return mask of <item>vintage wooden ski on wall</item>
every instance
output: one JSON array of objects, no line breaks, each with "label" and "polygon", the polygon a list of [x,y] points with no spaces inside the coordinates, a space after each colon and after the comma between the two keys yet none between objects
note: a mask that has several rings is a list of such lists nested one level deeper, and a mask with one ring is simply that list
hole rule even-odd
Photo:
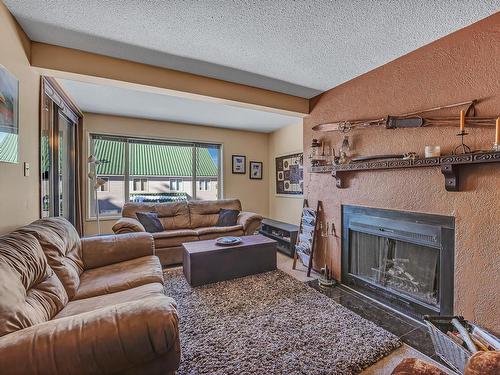
[{"label": "vintage wooden ski on wall", "polygon": [[345,132],[354,129],[378,127],[384,127],[388,129],[405,128],[413,128],[433,126],[457,126],[460,117],[449,116],[439,117],[424,117],[425,114],[445,109],[467,106],[465,121],[465,125],[469,127],[487,127],[495,125],[496,118],[491,117],[475,117],[475,105],[478,100],[472,100],[421,110],[397,115],[374,119],[358,120],[349,120],[337,122],[324,123],[317,125],[312,128],[313,131],[321,131],[325,132],[334,131],[338,131]]}]

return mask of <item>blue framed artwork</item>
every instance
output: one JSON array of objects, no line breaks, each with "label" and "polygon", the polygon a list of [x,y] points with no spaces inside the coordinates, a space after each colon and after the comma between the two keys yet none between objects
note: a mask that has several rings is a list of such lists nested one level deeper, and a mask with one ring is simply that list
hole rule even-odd
[{"label": "blue framed artwork", "polygon": [[19,115],[19,83],[17,79],[0,64],[0,162],[17,163],[18,159]]}]

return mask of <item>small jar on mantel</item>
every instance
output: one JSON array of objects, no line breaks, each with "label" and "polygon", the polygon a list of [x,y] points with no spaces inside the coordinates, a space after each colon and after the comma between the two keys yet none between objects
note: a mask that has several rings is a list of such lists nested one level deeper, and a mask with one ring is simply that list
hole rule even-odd
[{"label": "small jar on mantel", "polygon": [[440,146],[435,146],[427,145],[429,146],[425,146],[425,158],[437,157],[441,156],[441,151]]},{"label": "small jar on mantel", "polygon": [[313,167],[322,165],[325,159],[325,158],[322,154],[321,150],[322,144],[318,139],[313,139],[312,141],[310,154],[309,157],[311,161],[311,166],[314,166]]}]

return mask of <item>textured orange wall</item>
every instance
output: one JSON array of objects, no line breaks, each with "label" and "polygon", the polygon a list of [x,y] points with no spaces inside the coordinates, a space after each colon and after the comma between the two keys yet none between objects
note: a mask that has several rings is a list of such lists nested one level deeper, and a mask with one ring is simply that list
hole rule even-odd
[{"label": "textured orange wall", "polygon": [[[444,188],[444,179],[439,168],[428,168],[350,173],[347,177],[347,189],[337,189],[330,174],[305,174],[305,193],[313,205],[319,199],[323,201],[325,212],[325,221],[334,222],[339,236],[341,228],[341,204],[348,204],[449,215],[456,217],[455,258],[455,312],[475,321],[500,334],[500,163],[470,167],[461,168],[461,192],[447,192]],[[500,12],[492,16],[411,53],[335,88],[313,100],[311,115],[304,120],[304,152],[308,156],[312,138],[323,139],[338,149],[343,137],[336,133],[312,132],[311,127],[323,122],[362,118],[372,118],[477,98],[485,99],[476,107],[478,116],[500,116]],[[450,153],[458,141],[456,134],[458,128],[388,129],[359,130],[351,132],[355,155],[368,155],[414,151],[423,156],[424,145],[440,145],[443,153]],[[340,273],[340,240],[330,237],[321,240],[315,259],[315,266],[319,268],[326,262],[332,266],[338,278]],[[468,143],[474,149],[491,148],[494,138],[494,128],[488,129],[469,129]]]}]

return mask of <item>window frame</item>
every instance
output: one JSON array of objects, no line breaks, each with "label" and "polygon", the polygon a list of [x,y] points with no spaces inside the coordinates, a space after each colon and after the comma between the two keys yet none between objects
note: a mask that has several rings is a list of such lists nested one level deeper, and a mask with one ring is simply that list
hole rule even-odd
[{"label": "window frame", "polygon": [[208,179],[204,178],[198,180],[198,190],[201,191],[210,191],[209,186],[210,181]]},{"label": "window frame", "polygon": [[[169,187],[170,191],[178,192],[182,191],[182,190],[184,186],[184,180],[181,178],[175,178],[175,177],[169,179]],[[172,184],[175,183],[176,188],[174,189],[172,188]]]},{"label": "window frame", "polygon": [[[149,180],[148,178],[140,177],[133,177],[131,178],[132,182],[132,186],[133,188],[131,191],[135,193],[141,193],[148,192],[149,190]],[[135,182],[139,180],[140,188],[139,190],[136,189]]]},{"label": "window frame", "polygon": [[100,187],[100,190],[97,192],[110,192],[110,187],[109,183],[110,181],[109,177],[99,177],[107,182]]},{"label": "window frame", "polygon": [[[223,178],[224,174],[223,170],[224,166],[224,147],[222,143],[196,141],[190,140],[181,140],[173,138],[165,138],[133,136],[102,132],[86,132],[87,152],[87,157],[94,153],[93,146],[93,140],[99,137],[124,141],[125,145],[124,150],[124,162],[125,168],[123,176],[124,180],[124,203],[130,202],[130,196],[134,191],[130,191],[130,182],[135,178],[129,174],[129,155],[130,151],[128,145],[131,143],[151,142],[152,143],[179,144],[192,147],[192,159],[193,159],[191,180],[193,196],[191,200],[197,200],[196,195],[196,185],[198,181],[196,173],[197,153],[198,148],[214,148],[218,149],[217,177],[217,200],[224,198],[224,182]],[[92,202],[95,198],[89,182],[87,182],[86,207],[86,221],[96,221],[96,216],[91,207]],[[116,220],[122,216],[118,214],[119,215],[100,216],[100,220]],[[183,184],[187,182],[183,178],[179,178]],[[89,171],[89,167],[87,163],[87,174]],[[149,179],[146,179],[149,186]]]},{"label": "window frame", "polygon": [[[81,125],[83,114],[52,77],[40,76],[41,85],[40,96],[40,116],[39,141],[40,149],[38,153],[39,161],[39,214],[40,218],[49,217],[65,217],[79,229],[79,221],[84,215],[80,211],[80,206],[77,202],[81,203],[77,185],[80,183],[77,165],[78,161],[77,154],[79,138],[77,134]],[[59,135],[65,120],[69,134],[68,153],[68,161],[69,169],[65,171],[67,176],[68,188],[66,192],[60,186],[60,179],[65,175],[59,171],[60,163],[59,157],[62,146]],[[41,145],[43,136],[47,136],[47,151],[48,167],[47,171],[43,171],[42,149]],[[61,202],[66,202],[68,209],[67,214],[61,207]],[[48,203],[44,202],[47,198]]]}]

